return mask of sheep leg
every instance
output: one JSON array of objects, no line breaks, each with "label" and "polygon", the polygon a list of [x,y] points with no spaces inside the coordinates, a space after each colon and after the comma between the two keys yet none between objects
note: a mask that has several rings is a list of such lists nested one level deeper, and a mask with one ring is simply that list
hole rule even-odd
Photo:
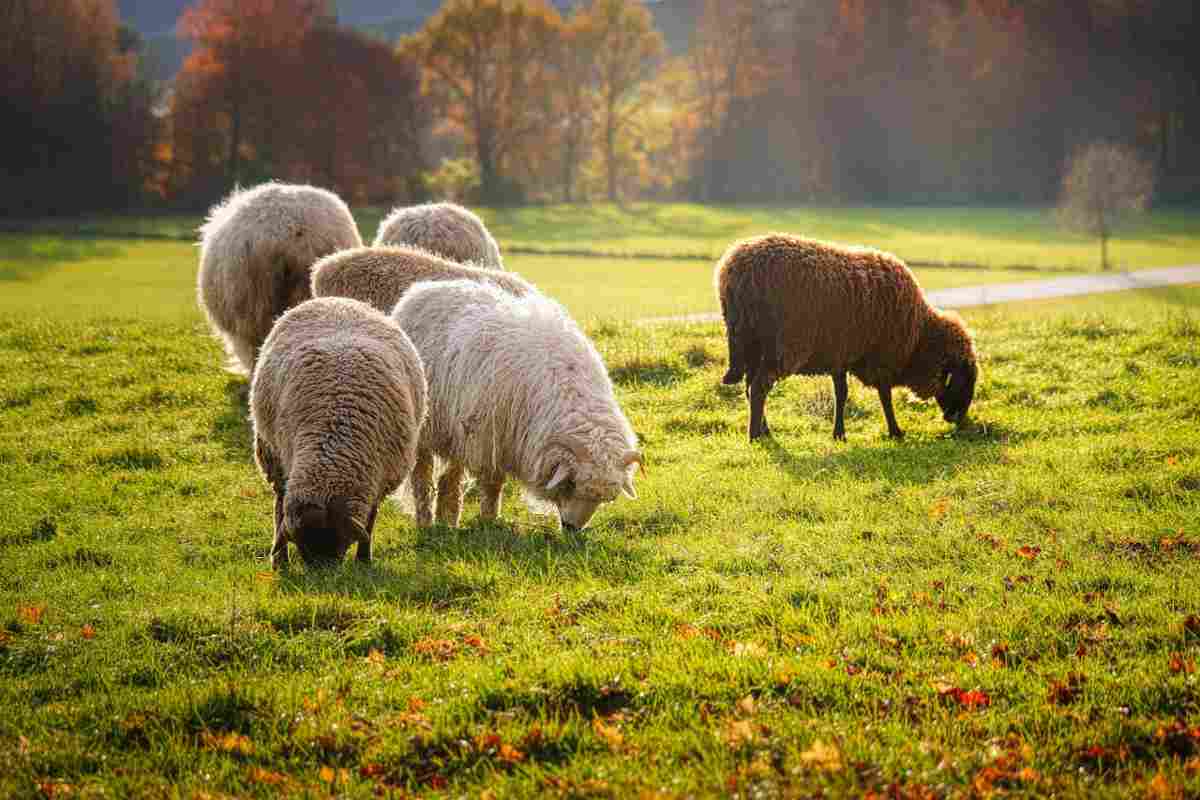
[{"label": "sheep leg", "polygon": [[504,483],[504,474],[486,475],[480,480],[480,498],[481,508],[480,513],[482,518],[492,520],[499,518],[502,500],[502,491]]},{"label": "sheep leg", "polygon": [[371,562],[373,555],[373,531],[378,510],[378,506],[374,506],[371,511],[367,521],[364,538],[359,541],[356,550],[356,557],[358,561],[365,563]]},{"label": "sheep leg", "polygon": [[418,449],[417,458],[410,479],[411,488],[416,512],[416,523],[418,527],[428,527],[432,525],[433,519],[434,486],[433,479],[433,452],[426,449]]},{"label": "sheep leg", "polygon": [[287,568],[289,561],[286,533],[284,523],[284,501],[285,491],[277,484],[275,488],[275,534],[271,554],[271,565],[274,570],[282,570]]},{"label": "sheep leg", "polygon": [[878,386],[878,392],[888,427],[888,433],[890,437],[899,439],[904,437],[904,433],[898,425],[895,416],[892,402],[891,385]]},{"label": "sheep leg", "polygon": [[845,371],[832,373],[835,392],[836,405],[834,430],[833,435],[835,440],[844,441],[846,437],[844,425],[844,409],[848,395],[847,375]]},{"label": "sheep leg", "polygon": [[458,527],[460,519],[463,497],[463,482],[465,467],[461,462],[453,461],[439,479],[438,485],[437,516],[438,521],[451,527]]},{"label": "sheep leg", "polygon": [[766,435],[771,435],[765,416],[765,403],[766,397],[771,387],[771,383],[767,378],[767,372],[766,368],[759,368],[750,386],[750,413],[749,436],[751,441]]}]

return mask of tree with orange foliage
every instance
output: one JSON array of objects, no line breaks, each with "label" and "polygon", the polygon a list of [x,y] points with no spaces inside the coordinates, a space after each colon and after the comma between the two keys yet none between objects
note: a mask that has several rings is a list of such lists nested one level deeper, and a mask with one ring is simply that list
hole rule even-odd
[{"label": "tree with orange foliage", "polygon": [[[177,82],[179,102],[193,106],[193,113],[218,119],[223,136],[195,142],[205,147],[224,146],[225,183],[239,184],[248,177],[242,161],[249,154],[269,171],[277,131],[286,119],[276,98],[276,88],[287,84],[296,66],[295,54],[309,30],[329,18],[329,0],[202,0],[185,10],[178,23],[178,34],[194,43],[195,49],[185,62]],[[191,168],[201,170],[212,164],[212,152],[191,152]]]},{"label": "tree with orange foliage", "polygon": [[126,205],[137,200],[141,185],[142,157],[154,132],[147,90],[135,83],[136,53],[131,40],[123,39],[114,0],[7,0],[0,5],[0,117],[5,142],[0,151],[0,171],[7,177],[0,207],[7,213],[63,213]]},{"label": "tree with orange foliage", "polygon": [[488,204],[515,200],[504,184],[505,162],[521,149],[522,140],[550,125],[549,86],[553,73],[553,50],[563,23],[557,11],[544,0],[448,0],[419,32],[404,39],[399,48],[425,66],[425,91],[436,99],[446,116],[466,133],[479,163],[482,201]]},{"label": "tree with orange foliage", "polygon": [[597,89],[599,96],[601,126],[603,137],[601,143],[606,173],[608,200],[618,202],[619,145],[618,138],[633,126],[638,114],[653,99],[648,87],[665,50],[662,36],[654,27],[653,18],[648,9],[638,0],[593,0],[582,13],[581,25],[590,29],[595,48]]}]

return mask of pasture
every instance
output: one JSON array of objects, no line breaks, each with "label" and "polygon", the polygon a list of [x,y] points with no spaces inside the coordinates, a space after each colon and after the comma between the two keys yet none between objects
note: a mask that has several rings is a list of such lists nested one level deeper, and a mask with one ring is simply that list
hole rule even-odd
[{"label": "pasture", "polygon": [[[376,527],[375,565],[277,576],[269,572],[272,496],[253,463],[242,380],[219,370],[222,355],[194,304],[195,246],[179,242],[0,234],[0,449],[0,796],[309,796],[674,797],[1059,795],[1079,797],[1180,796],[1200,793],[1200,567],[1200,286],[968,311],[982,361],[971,426],[955,433],[928,405],[899,397],[896,412],[909,437],[889,442],[874,394],[852,381],[845,444],[831,441],[832,390],[828,379],[788,379],[770,400],[772,439],[745,442],[746,403],[739,389],[719,386],[726,350],[720,325],[634,325],[636,316],[712,309],[710,262],[513,255],[508,264],[566,303],[596,342],[648,457],[637,498],[606,506],[582,534],[559,533],[526,511],[510,486],[501,524],[482,525],[469,498],[462,529],[421,531],[389,504]],[[529,209],[490,217],[498,240],[555,243],[541,226],[562,225]],[[1197,237],[1176,223],[1142,243],[1171,264],[1197,260]],[[927,288],[1018,278],[1005,270],[916,270]],[[694,236],[704,220],[687,221],[665,247],[712,254],[728,240]],[[597,224],[596,247],[663,242],[655,234]],[[887,236],[806,229],[801,216],[778,226],[889,247]],[[952,238],[931,260],[991,260]],[[1005,249],[991,265],[1029,262]],[[729,225],[760,225],[754,211]]]}]

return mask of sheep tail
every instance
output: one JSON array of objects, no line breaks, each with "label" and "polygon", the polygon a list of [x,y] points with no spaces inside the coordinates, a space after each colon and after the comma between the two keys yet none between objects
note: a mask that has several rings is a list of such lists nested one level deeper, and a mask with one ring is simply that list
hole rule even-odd
[{"label": "sheep tail", "polygon": [[736,304],[723,302],[722,309],[726,326],[730,364],[728,370],[722,379],[722,383],[726,385],[738,384],[745,375],[747,370],[746,349],[744,339],[746,333],[739,331]]}]

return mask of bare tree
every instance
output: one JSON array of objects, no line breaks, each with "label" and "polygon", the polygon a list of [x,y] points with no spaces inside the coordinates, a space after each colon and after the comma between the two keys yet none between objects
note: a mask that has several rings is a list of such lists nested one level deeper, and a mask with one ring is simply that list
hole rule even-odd
[{"label": "bare tree", "polygon": [[1059,221],[1068,227],[1088,232],[1101,238],[1101,269],[1109,269],[1107,243],[1114,229],[1126,218],[1147,209],[1153,189],[1154,176],[1152,167],[1132,150],[1114,143],[1096,142],[1080,148],[1072,158],[1063,179],[1058,211]]}]

